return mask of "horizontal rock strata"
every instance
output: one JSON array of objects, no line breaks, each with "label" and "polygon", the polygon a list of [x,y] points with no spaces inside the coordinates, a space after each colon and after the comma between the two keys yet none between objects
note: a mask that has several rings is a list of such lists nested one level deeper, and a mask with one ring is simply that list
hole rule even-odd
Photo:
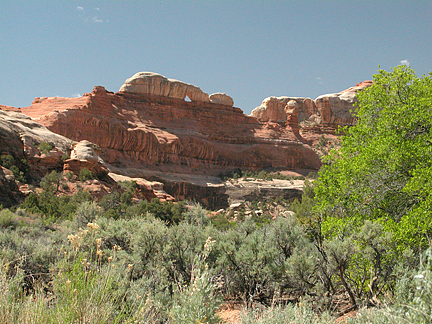
[{"label": "horizontal rock strata", "polygon": [[223,104],[198,101],[187,102],[181,98],[123,91],[116,93],[108,92],[102,87],[95,87],[93,91],[80,98],[37,98],[30,107],[20,110],[51,130],[76,141],[87,140],[98,145],[101,149],[101,156],[105,162],[118,166],[130,166],[178,172],[201,173],[213,173],[237,167],[248,169],[274,168],[287,169],[303,168],[308,169],[319,169],[320,159],[309,146],[299,142],[291,131],[283,128],[277,129],[269,127],[253,118],[244,114],[240,109]]}]

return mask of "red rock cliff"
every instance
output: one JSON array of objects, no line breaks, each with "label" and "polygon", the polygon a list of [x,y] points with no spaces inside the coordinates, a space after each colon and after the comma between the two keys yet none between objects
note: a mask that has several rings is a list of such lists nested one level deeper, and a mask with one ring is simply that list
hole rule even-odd
[{"label": "red rock cliff", "polygon": [[182,99],[150,94],[127,92],[109,93],[102,87],[95,87],[92,92],[80,98],[36,98],[30,107],[20,109],[23,113],[31,117],[54,132],[77,141],[88,140],[98,145],[102,150],[101,155],[106,162],[118,167],[145,168],[150,170],[215,174],[222,170],[231,169],[235,167],[257,169],[269,167],[285,169],[318,169],[321,161],[310,147],[298,141],[291,130],[263,123],[252,117],[246,115],[239,109],[226,104],[198,101],[189,102]]}]

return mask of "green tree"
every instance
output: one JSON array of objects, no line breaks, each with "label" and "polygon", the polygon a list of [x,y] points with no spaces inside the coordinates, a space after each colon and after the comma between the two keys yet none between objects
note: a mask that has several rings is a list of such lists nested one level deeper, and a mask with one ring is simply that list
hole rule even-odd
[{"label": "green tree", "polygon": [[427,247],[427,236],[431,237],[432,232],[430,211],[432,206],[432,140],[431,136],[432,124],[432,75],[417,77],[414,71],[408,67],[398,66],[389,72],[381,70],[374,76],[374,84],[357,95],[358,105],[355,114],[358,120],[356,126],[344,129],[346,135],[342,138],[340,151],[332,151],[320,173],[319,183],[316,190],[317,204],[317,211],[333,218],[349,218],[360,227],[367,218],[384,224],[384,229],[394,233],[401,249],[409,246],[416,247],[420,244]]}]

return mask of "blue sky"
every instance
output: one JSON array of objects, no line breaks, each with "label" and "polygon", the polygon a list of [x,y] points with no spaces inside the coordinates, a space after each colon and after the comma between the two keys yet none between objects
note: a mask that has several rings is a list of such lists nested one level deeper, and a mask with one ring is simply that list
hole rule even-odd
[{"label": "blue sky", "polygon": [[0,104],[22,107],[29,106],[35,96],[77,96],[90,91],[97,85],[103,85],[108,90],[116,92],[126,79],[139,71],[151,71],[198,86],[207,93],[224,92],[233,97],[235,105],[248,114],[268,96],[301,96],[315,98],[319,95],[339,91],[371,78],[379,66],[387,70],[402,63],[408,64],[420,75],[429,73],[432,68],[432,1],[202,1],[73,1],[40,1],[0,0]]}]

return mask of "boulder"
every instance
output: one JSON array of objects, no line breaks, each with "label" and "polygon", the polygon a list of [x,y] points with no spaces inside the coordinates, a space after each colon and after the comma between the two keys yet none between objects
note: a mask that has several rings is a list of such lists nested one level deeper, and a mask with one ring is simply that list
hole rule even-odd
[{"label": "boulder", "polygon": [[[62,157],[68,153],[72,142],[70,139],[52,132],[48,129],[20,112],[16,111],[12,111],[0,110],[0,155],[10,155],[16,160],[26,159],[34,171],[44,174],[49,170],[61,168],[63,164]],[[43,143],[52,146],[51,151],[41,151],[40,146]]]},{"label": "boulder", "polygon": [[234,104],[234,102],[232,98],[226,94],[224,93],[214,93],[210,95],[210,102],[212,103],[230,106],[232,107]]},{"label": "boulder", "polygon": [[108,174],[108,169],[103,161],[96,152],[100,152],[100,148],[96,145],[86,140],[84,140],[74,144],[70,155],[70,159],[64,161],[63,169],[65,172],[69,171],[74,173],[78,175],[82,169],[86,168],[87,170],[91,171],[93,175],[100,177],[104,175]]}]

